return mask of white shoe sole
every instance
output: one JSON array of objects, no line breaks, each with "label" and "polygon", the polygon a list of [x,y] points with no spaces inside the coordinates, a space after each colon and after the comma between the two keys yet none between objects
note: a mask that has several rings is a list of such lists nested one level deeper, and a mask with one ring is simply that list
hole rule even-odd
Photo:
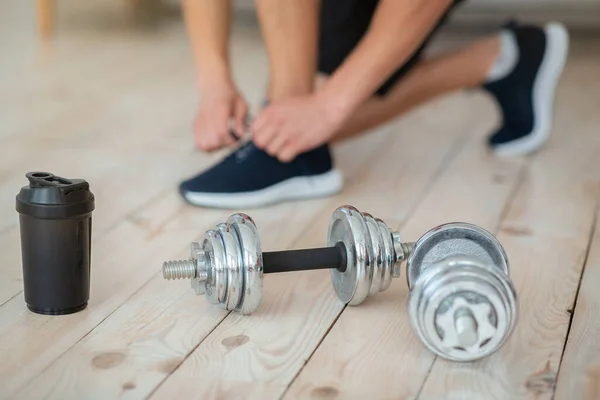
[{"label": "white shoe sole", "polygon": [[537,76],[534,83],[533,90],[534,126],[532,132],[526,136],[508,143],[494,146],[494,153],[500,156],[515,156],[526,155],[539,149],[549,138],[552,126],[555,90],[568,56],[569,36],[565,27],[559,23],[550,23],[545,26],[547,48]]},{"label": "white shoe sole", "polygon": [[192,205],[204,207],[233,209],[261,207],[287,201],[315,198],[329,196],[337,193],[343,188],[343,180],[342,175],[338,170],[333,170],[323,174],[307,177],[297,177],[286,180],[264,189],[250,192],[240,193],[211,193],[187,192],[182,194],[185,199]]}]

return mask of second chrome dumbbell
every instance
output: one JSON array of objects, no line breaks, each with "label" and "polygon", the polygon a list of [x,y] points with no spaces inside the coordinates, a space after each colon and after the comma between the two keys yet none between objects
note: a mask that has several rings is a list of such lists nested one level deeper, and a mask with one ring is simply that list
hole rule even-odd
[{"label": "second chrome dumbbell", "polygon": [[451,223],[434,228],[421,237],[412,248],[407,261],[407,278],[410,291],[408,302],[408,313],[414,330],[424,344],[437,355],[453,361],[473,361],[487,356],[498,350],[508,339],[513,332],[517,319],[517,301],[516,292],[509,278],[509,263],[505,252],[499,241],[489,232],[473,224]]},{"label": "second chrome dumbbell", "polygon": [[356,268],[342,270],[331,270],[334,287],[339,298],[350,305],[359,305],[368,297],[388,288],[392,277],[400,277],[401,262],[406,261],[406,272],[409,289],[408,312],[414,330],[424,344],[438,356],[455,361],[473,361],[487,356],[498,350],[511,336],[517,320],[517,301],[516,292],[509,277],[509,265],[506,253],[502,245],[491,233],[476,225],[458,222],[440,225],[428,231],[414,243],[403,243],[398,232],[390,232],[382,221],[348,207],[343,207],[335,211],[330,225],[329,246],[339,242],[356,242],[352,247],[360,253],[351,257],[358,263]]}]

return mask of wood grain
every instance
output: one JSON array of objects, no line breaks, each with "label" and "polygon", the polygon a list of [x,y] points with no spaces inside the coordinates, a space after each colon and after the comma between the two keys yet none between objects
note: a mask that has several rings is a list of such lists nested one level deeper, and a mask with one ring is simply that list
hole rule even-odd
[{"label": "wood grain", "polygon": [[[14,66],[25,79],[19,89],[13,75],[4,75],[6,98],[0,94],[0,101],[7,106],[0,111],[0,115],[9,122],[1,132],[0,138],[4,143],[26,142],[32,145],[57,141],[70,135],[80,135],[84,129],[101,128],[100,122],[110,120],[126,106],[131,107],[137,93],[151,90],[167,81],[182,80],[187,76],[193,76],[191,68],[185,68],[185,50],[182,46],[153,48],[151,43],[143,41],[124,41],[119,45],[110,41],[102,43],[96,38],[83,38],[79,40],[57,39],[50,54],[45,54],[39,49],[34,49],[34,54],[41,58],[37,63],[23,63],[18,60],[10,62],[8,67]],[[62,58],[62,53],[76,53],[78,57],[71,59]],[[175,68],[180,73],[172,76],[166,74]],[[163,74],[165,80],[156,80],[152,77]],[[120,68],[125,61],[128,68]],[[7,93],[14,93],[10,98]]]},{"label": "wood grain", "polygon": [[0,270],[0,307],[16,295],[23,289],[20,246],[19,231],[15,226],[0,233],[0,249],[15,249],[18,251],[10,251],[0,252],[0,263],[3,267]]},{"label": "wood grain", "polygon": [[600,280],[600,223],[600,209],[596,209],[596,226],[586,263],[585,270],[581,279],[581,285],[574,310],[566,347],[560,366],[556,387],[555,399],[559,400],[566,399],[582,399],[591,400],[600,398],[600,353],[599,349],[600,325],[599,311],[600,307],[600,297],[597,284]]}]

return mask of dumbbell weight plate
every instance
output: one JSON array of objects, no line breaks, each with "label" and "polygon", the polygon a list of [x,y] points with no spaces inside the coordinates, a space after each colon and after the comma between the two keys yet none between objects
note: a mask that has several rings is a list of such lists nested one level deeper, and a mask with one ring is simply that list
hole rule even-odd
[{"label": "dumbbell weight plate", "polygon": [[369,279],[370,281],[369,296],[373,296],[389,287],[391,281],[394,258],[393,246],[391,233],[383,221],[375,218],[371,215],[367,213],[362,213],[363,219],[365,220],[371,240],[371,249],[373,260],[372,268],[370,268],[370,274]]},{"label": "dumbbell weight plate", "polygon": [[[472,361],[486,357],[496,351],[506,342],[513,331],[517,320],[516,292],[507,275],[498,268],[492,265],[480,263],[480,260],[459,256],[446,259],[440,263],[431,265],[423,271],[420,278],[412,289],[408,304],[411,325],[424,344],[438,356],[454,361]],[[458,335],[456,321],[459,311],[470,310],[470,316],[476,320],[473,342],[461,344]]]},{"label": "dumbbell weight plate", "polygon": [[238,213],[229,217],[227,222],[233,229],[237,235],[242,260],[241,269],[241,274],[243,278],[243,289],[240,302],[236,310],[245,315],[250,314],[257,310],[261,302],[263,287],[263,267],[262,250],[258,230],[252,218],[245,214]]},{"label": "dumbbell weight plate", "polygon": [[226,266],[224,246],[218,230],[211,229],[206,232],[205,237],[203,241],[202,248],[207,256],[206,262],[209,267],[207,269],[208,274],[205,283],[205,296],[210,303],[225,308],[225,302],[227,286],[227,270]]},{"label": "dumbbell weight plate", "polygon": [[244,284],[243,280],[244,278],[242,271],[245,267],[242,257],[241,246],[236,233],[229,223],[222,223],[217,225],[224,248],[224,254],[227,265],[227,281],[225,302],[224,307],[228,310],[235,310],[241,302]]},{"label": "dumbbell weight plate", "polygon": [[466,223],[447,223],[439,226],[427,232],[415,243],[407,262],[407,275],[408,285],[411,289],[425,268],[449,257],[456,256],[466,256],[475,258],[486,264],[493,265],[501,269],[505,275],[509,274],[508,258],[500,242],[489,232],[478,226]]},{"label": "dumbbell weight plate", "polygon": [[370,270],[369,279],[371,282],[369,289],[369,295],[372,296],[380,292],[383,281],[383,273],[386,266],[385,264],[387,260],[383,258],[384,240],[380,233],[379,226],[374,217],[367,213],[362,213],[363,218],[367,226],[368,232],[370,236],[373,262],[372,267]]},{"label": "dumbbell weight plate", "polygon": [[392,281],[394,265],[396,263],[396,259],[392,237],[392,233],[386,224],[380,219],[376,219],[380,233],[383,239],[383,253],[382,258],[384,263],[383,272],[383,280],[380,287],[379,291],[385,291],[390,285]]},{"label": "dumbbell weight plate", "polygon": [[362,303],[368,295],[371,284],[372,266],[374,262],[370,235],[364,218],[356,208],[349,206],[344,206],[335,210],[331,218],[328,236],[328,246],[334,246],[341,241],[344,245],[347,253],[347,264],[346,270],[342,272],[336,269],[331,270],[332,283],[339,299],[345,304],[354,305]]}]

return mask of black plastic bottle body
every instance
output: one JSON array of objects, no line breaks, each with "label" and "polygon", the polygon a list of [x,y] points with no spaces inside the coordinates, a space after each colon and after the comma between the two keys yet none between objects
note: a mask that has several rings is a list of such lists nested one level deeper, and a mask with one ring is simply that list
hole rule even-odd
[{"label": "black plastic bottle body", "polygon": [[24,294],[26,305],[32,312],[49,315],[71,314],[86,308],[90,295],[91,250],[92,240],[92,213],[95,207],[95,200],[87,182],[82,179],[66,179],[47,172],[32,172],[25,174],[30,184],[22,187],[16,198],[16,209],[19,214]]},{"label": "black plastic bottle body", "polygon": [[85,308],[90,297],[90,282],[92,222],[91,213],[76,218],[62,219],[47,219],[33,218],[27,215],[20,214],[21,246],[22,254],[25,301],[29,309],[37,313],[53,315],[73,313]]}]

